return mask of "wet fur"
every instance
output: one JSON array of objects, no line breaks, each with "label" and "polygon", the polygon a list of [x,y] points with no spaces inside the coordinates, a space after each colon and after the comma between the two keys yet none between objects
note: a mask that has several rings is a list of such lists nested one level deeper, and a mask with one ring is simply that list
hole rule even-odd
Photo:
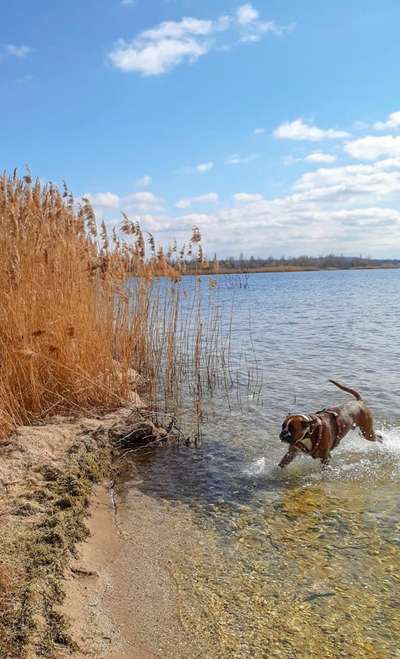
[{"label": "wet fur", "polygon": [[[347,401],[341,405],[329,408],[331,412],[336,412],[338,416],[338,422],[334,416],[324,411],[317,413],[322,423],[322,430],[321,439],[315,452],[309,454],[315,459],[320,459],[323,465],[328,464],[331,452],[351,429],[358,427],[366,441],[382,441],[375,431],[372,413],[358,392],[332,380],[328,380],[333,384],[344,391],[349,393],[356,399]],[[318,429],[312,430],[312,422],[307,415],[301,414],[297,415],[290,415],[286,418],[282,428],[281,437],[290,432],[291,445],[279,464],[282,468],[288,465],[302,450],[293,445],[301,441],[311,452],[313,435]]]}]

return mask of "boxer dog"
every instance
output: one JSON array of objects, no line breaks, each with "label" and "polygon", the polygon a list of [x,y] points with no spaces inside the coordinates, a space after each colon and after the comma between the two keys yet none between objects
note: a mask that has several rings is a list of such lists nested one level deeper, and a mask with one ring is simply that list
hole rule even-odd
[{"label": "boxer dog", "polygon": [[381,437],[375,432],[372,413],[364,402],[358,392],[332,380],[328,381],[342,390],[352,395],[355,399],[334,407],[322,410],[314,414],[297,414],[287,416],[282,426],[280,437],[281,441],[289,444],[289,449],[278,465],[282,468],[288,466],[300,451],[316,459],[320,459],[323,465],[327,465],[329,461],[331,452],[352,428],[358,427],[366,440],[371,441],[382,441]]}]

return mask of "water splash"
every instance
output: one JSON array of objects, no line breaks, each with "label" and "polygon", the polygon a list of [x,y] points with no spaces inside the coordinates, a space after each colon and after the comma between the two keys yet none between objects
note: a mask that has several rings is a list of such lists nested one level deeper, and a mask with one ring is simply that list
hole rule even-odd
[{"label": "water splash", "polygon": [[248,467],[243,470],[243,474],[250,477],[259,476],[265,472],[266,464],[266,457],[261,457],[252,462]]},{"label": "water splash", "polygon": [[306,456],[299,455],[290,466],[282,470],[273,462],[275,455],[267,457],[263,456],[255,458],[242,472],[244,476],[251,479],[262,478],[268,481],[291,482],[305,481],[308,479],[312,482],[318,481],[341,480],[347,481],[352,480],[389,481],[398,480],[400,476],[400,427],[382,427],[378,429],[383,443],[366,441],[357,430],[351,431],[332,454],[331,464],[323,470],[319,461],[315,461]]}]

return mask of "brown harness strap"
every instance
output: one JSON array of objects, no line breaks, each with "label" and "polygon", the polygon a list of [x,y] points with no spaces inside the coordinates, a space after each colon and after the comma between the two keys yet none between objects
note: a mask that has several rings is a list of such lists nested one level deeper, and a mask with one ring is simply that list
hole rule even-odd
[{"label": "brown harness strap", "polygon": [[[302,440],[300,440],[293,445],[306,454],[311,455],[314,459],[317,451],[321,442],[323,426],[322,421],[318,415],[319,414],[313,414],[308,416],[309,420],[311,421],[311,425],[309,430],[306,434],[302,439],[309,439],[312,445],[310,449],[302,443]],[[318,433],[315,438],[314,435],[316,429],[318,429]],[[313,427],[316,423],[317,428]]]},{"label": "brown harness strap", "polygon": [[[319,448],[322,439],[323,427],[323,422],[320,416],[325,414],[333,417],[335,423],[336,429],[335,437],[332,449],[336,447],[345,432],[346,427],[338,412],[332,409],[326,408],[314,414],[309,415],[306,417],[311,422],[309,430],[303,438],[295,443],[294,447],[309,455],[314,458],[317,458],[316,454]],[[305,439],[309,439],[311,442],[311,449],[301,442]]]},{"label": "brown harness strap", "polygon": [[328,408],[328,409],[323,410],[323,412],[332,415],[335,422],[336,428],[335,440],[333,444],[332,449],[336,447],[343,435],[346,427],[341,418],[339,413],[334,410]]}]

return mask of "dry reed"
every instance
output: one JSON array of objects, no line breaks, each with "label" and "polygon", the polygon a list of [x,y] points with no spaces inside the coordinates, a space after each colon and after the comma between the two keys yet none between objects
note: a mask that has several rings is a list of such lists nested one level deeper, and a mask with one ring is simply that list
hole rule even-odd
[{"label": "dry reed", "polygon": [[78,206],[66,187],[62,193],[52,185],[43,185],[27,176],[21,179],[14,173],[12,177],[3,176],[0,180],[0,438],[4,438],[15,425],[32,423],[51,415],[73,411],[90,413],[112,409],[132,400],[132,368],[139,373],[141,382],[147,384],[148,399],[159,403],[162,398],[166,407],[176,402],[182,383],[194,400],[197,418],[201,418],[201,401],[205,390],[210,391],[219,386],[229,390],[234,381],[229,369],[230,357],[230,332],[222,327],[221,308],[210,300],[215,283],[211,279],[206,293],[199,277],[195,277],[190,292],[179,281],[189,258],[196,263],[198,274],[207,264],[203,256],[200,231],[195,226],[187,247],[179,250],[175,242],[166,250],[157,246],[151,233],[146,239],[138,222],[133,222],[124,214],[119,230],[108,231],[104,221],[99,227],[90,203],[84,198]]},{"label": "dry reed", "polygon": [[121,229],[127,240],[121,240],[115,230],[110,237],[104,222],[98,230],[92,208],[86,200],[77,208],[67,188],[62,195],[53,185],[43,186],[27,177],[21,179],[15,174],[11,177],[3,176],[0,180],[0,436],[4,437],[16,424],[27,424],[51,414],[73,410],[109,409],[126,400],[129,392],[129,367],[145,362],[148,348],[146,334],[146,296],[142,297],[142,318],[130,318],[128,297],[123,285],[129,274],[140,276],[144,283],[143,292],[151,279],[159,275],[176,276],[178,271],[167,259],[160,248],[157,252],[153,239],[150,244],[151,256],[146,259],[145,241],[139,226],[124,217]]},{"label": "dry reed", "polygon": [[184,377],[192,378],[198,399],[205,381],[208,388],[215,384],[217,368],[225,361],[224,351],[218,356],[221,346],[217,314],[204,323],[196,295],[181,318],[183,308],[178,280],[189,257],[196,261],[200,273],[204,262],[199,229],[195,227],[187,248],[178,249],[175,243],[166,251],[157,246],[151,234],[146,240],[139,225],[124,215],[120,229],[109,232],[104,222],[99,227],[92,208],[86,198],[77,206],[67,188],[61,193],[55,186],[32,182],[30,175],[20,179],[15,173],[12,177],[3,176],[0,180],[0,437],[5,437],[15,425],[32,423],[51,415],[73,411],[91,413],[95,410],[107,410],[127,402],[132,388],[130,369],[137,370],[148,385],[150,398],[171,397]]}]

